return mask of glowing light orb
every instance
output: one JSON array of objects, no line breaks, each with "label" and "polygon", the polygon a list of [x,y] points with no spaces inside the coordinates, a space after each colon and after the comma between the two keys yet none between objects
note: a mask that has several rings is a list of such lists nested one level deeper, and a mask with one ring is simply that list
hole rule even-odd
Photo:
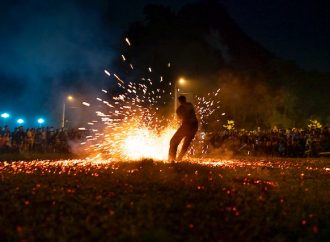
[{"label": "glowing light orb", "polygon": [[20,119],[17,120],[18,125],[19,124],[23,124],[24,122],[24,120],[20,118]]},{"label": "glowing light orb", "polygon": [[40,118],[36,121],[40,124],[42,124],[46,121],[42,118]]},{"label": "glowing light orb", "polygon": [[11,116],[7,113],[2,113],[1,116],[3,118],[9,118]]}]

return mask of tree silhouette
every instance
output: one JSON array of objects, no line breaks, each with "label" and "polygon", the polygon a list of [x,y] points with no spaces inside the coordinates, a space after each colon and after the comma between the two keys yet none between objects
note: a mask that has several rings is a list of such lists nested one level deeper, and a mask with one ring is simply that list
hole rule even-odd
[{"label": "tree silhouette", "polygon": [[[302,121],[307,119],[314,114],[326,117],[326,105],[329,100],[322,89],[328,85],[325,80],[330,76],[304,72],[293,63],[279,59],[245,34],[229,15],[219,1],[211,0],[184,5],[177,13],[168,7],[151,4],[144,8],[145,21],[136,22],[131,25],[125,36],[129,38],[133,45],[128,48],[122,46],[123,54],[127,57],[127,61],[135,66],[134,74],[130,71],[128,66],[117,62],[116,65],[128,79],[135,80],[145,77],[155,79],[162,75],[167,82],[173,82],[182,75],[194,81],[193,90],[194,94],[203,94],[220,87],[223,107],[230,117],[236,121],[237,126],[248,127],[254,127],[259,126],[270,127],[274,125],[285,127],[289,127],[293,125],[302,125]],[[304,99],[307,94],[314,102]],[[151,73],[147,71],[149,67],[153,67]],[[167,67],[169,62],[172,68]]]}]

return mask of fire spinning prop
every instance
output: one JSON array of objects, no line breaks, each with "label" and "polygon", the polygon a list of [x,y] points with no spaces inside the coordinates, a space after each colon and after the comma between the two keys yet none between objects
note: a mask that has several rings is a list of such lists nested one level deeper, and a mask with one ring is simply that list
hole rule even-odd
[{"label": "fire spinning prop", "polygon": [[[98,121],[89,122],[88,125],[92,127],[92,133],[83,144],[87,146],[86,150],[93,153],[94,155],[121,160],[139,160],[145,158],[149,158],[157,160],[167,160],[169,143],[170,139],[179,125],[176,119],[170,118],[163,114],[162,107],[165,107],[169,98],[173,100],[173,92],[167,91],[174,84],[165,80],[163,76],[160,77],[157,83],[149,78],[142,78],[138,81],[125,83],[116,73],[112,73],[108,70],[104,70],[105,74],[110,77],[114,77],[122,93],[107,100],[101,97],[109,93],[107,90],[102,89],[102,96],[96,98],[102,105],[106,111],[95,111],[98,117]],[[214,92],[209,94],[205,97],[196,97],[197,102],[196,106],[196,112],[200,120],[201,126],[205,126],[208,122],[209,118],[216,110],[220,108],[219,101],[215,101],[215,97],[219,94],[220,88]],[[195,139],[189,154],[195,154],[203,142],[204,135]],[[127,37],[125,40],[128,46],[131,47],[131,43]],[[127,63],[127,58],[121,54],[122,61]],[[93,129],[95,126],[103,126],[104,130],[100,128]],[[130,69],[134,70],[133,64],[129,63]],[[205,153],[205,149],[201,148],[199,153]],[[151,73],[153,68],[149,67],[146,69]],[[84,102],[84,106],[90,106],[90,103]],[[170,68],[170,63],[167,67]]]}]

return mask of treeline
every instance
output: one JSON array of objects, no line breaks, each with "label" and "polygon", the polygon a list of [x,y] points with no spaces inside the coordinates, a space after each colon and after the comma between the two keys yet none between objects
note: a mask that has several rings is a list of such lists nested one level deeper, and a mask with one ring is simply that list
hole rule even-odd
[{"label": "treeline", "polygon": [[[131,43],[130,47],[124,42],[117,49],[125,56],[126,64],[120,59],[114,63],[115,68],[130,81],[139,80],[143,77],[157,80],[162,76],[165,81],[173,82],[183,75],[189,80],[189,86],[181,87],[182,91],[202,95],[221,87],[220,98],[222,102],[222,108],[229,118],[233,119],[242,126],[252,128],[259,126],[266,128],[270,128],[276,125],[280,127],[304,127],[310,119],[317,119],[324,123],[330,123],[330,116],[328,111],[329,101],[329,96],[327,92],[329,88],[330,73],[307,72],[301,69],[294,63],[278,58],[244,33],[218,1],[201,1],[185,5],[177,12],[167,7],[159,5],[147,5],[144,10],[144,21],[132,23],[123,39],[128,37]],[[127,63],[134,65],[133,71]],[[147,71],[152,66],[152,72]],[[168,89],[173,88],[167,85]]]}]

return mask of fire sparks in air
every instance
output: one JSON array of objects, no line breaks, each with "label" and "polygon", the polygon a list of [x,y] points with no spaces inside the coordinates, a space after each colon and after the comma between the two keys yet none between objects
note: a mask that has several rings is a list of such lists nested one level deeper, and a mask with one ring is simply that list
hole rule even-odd
[{"label": "fire sparks in air", "polygon": [[[102,89],[103,94],[98,96],[96,99],[103,107],[96,112],[100,125],[94,125],[97,123],[87,122],[91,128],[92,134],[87,137],[87,141],[83,142],[86,150],[98,156],[102,156],[124,160],[137,160],[145,158],[151,158],[157,160],[167,160],[169,143],[172,136],[179,125],[176,120],[170,118],[164,113],[164,109],[172,104],[174,96],[172,83],[163,75],[155,81],[147,75],[154,75],[152,67],[146,67],[146,73],[147,77],[143,77],[137,81],[127,82],[120,78],[118,74],[114,73],[110,74],[109,70],[104,70],[105,74],[111,78],[113,76],[122,93],[112,96],[107,90]],[[197,102],[192,100],[196,107],[196,112],[201,122],[201,125],[207,124],[209,118],[214,112],[220,108],[219,101],[215,101],[215,97],[219,95],[220,89],[208,94],[206,97],[196,97]],[[134,70],[133,64],[125,62],[130,58],[122,54],[121,57],[125,65]],[[131,47],[131,43],[127,37],[125,40],[128,46]],[[195,150],[200,141],[191,147]],[[90,103],[84,102],[84,105],[89,107]],[[168,67],[172,66],[169,61]],[[197,153],[193,151],[189,154]]]}]

